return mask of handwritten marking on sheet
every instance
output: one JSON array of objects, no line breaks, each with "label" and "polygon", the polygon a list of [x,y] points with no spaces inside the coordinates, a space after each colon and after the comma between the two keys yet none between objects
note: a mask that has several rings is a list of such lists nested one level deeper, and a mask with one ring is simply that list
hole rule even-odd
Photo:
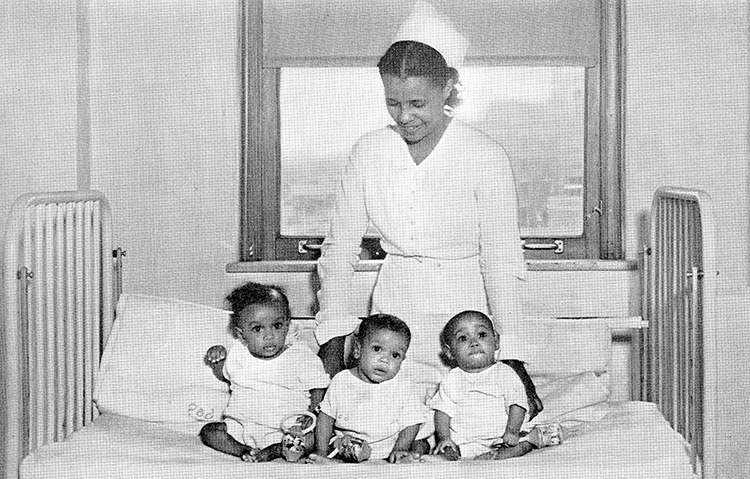
[{"label": "handwritten marking on sheet", "polygon": [[211,421],[214,417],[214,410],[206,411],[195,403],[191,403],[188,408],[188,415],[193,418],[197,420],[206,422]]}]

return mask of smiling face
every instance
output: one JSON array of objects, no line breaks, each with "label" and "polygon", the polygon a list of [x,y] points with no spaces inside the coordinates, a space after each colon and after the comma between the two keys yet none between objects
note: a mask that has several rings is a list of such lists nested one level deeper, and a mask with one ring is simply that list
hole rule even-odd
[{"label": "smiling face", "polygon": [[399,371],[409,345],[408,341],[402,334],[385,329],[381,329],[372,332],[365,337],[355,343],[354,356],[358,361],[353,371],[355,375],[365,382],[370,383],[380,383],[392,379]]},{"label": "smiling face", "polygon": [[235,329],[237,337],[241,339],[251,354],[259,359],[272,359],[279,355],[284,349],[290,324],[286,309],[279,303],[258,303],[249,305],[240,312],[239,316],[238,325]]},{"label": "smiling face", "polygon": [[425,77],[413,77],[401,78],[394,75],[386,74],[381,77],[383,83],[387,108],[390,115],[396,123],[396,129],[408,144],[415,144],[427,139],[439,139],[451,119],[444,112],[444,106],[452,88],[450,80],[444,88],[438,87],[429,79]]},{"label": "smiling face", "polygon": [[499,346],[499,338],[488,317],[476,314],[467,314],[460,319],[453,330],[452,334],[447,338],[449,354],[456,362],[461,369],[468,372],[479,372],[485,370],[496,362],[495,354]]}]

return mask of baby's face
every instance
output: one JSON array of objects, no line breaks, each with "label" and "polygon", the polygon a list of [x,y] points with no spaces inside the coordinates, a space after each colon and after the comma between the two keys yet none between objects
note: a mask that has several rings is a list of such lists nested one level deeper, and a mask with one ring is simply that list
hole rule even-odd
[{"label": "baby's face", "polygon": [[277,356],[283,351],[286,341],[286,337],[289,330],[290,321],[284,308],[276,304],[254,304],[247,307],[240,312],[238,334],[243,340],[249,352],[254,356],[261,359],[271,359]]},{"label": "baby's face", "polygon": [[380,383],[392,379],[399,371],[408,349],[408,341],[400,334],[386,330],[379,330],[370,334],[362,341],[355,344],[355,356],[358,360],[355,372],[361,380],[370,383]]},{"label": "baby's face", "polygon": [[498,349],[499,337],[492,327],[484,318],[476,316],[470,316],[459,321],[450,340],[450,351],[454,359],[462,370],[470,372],[479,372],[487,368],[495,363],[495,353]]}]

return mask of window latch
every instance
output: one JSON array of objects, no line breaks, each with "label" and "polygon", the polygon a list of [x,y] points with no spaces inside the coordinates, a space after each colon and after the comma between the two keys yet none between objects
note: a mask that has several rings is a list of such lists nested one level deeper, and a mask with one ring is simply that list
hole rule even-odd
[{"label": "window latch", "polygon": [[298,243],[298,250],[299,254],[305,254],[311,251],[318,251],[322,248],[322,244],[313,243],[314,240],[300,240]]},{"label": "window latch", "polygon": [[528,250],[552,250],[556,254],[562,254],[564,251],[564,240],[554,240],[553,243],[533,243],[529,244],[524,240],[522,240],[522,248]]}]

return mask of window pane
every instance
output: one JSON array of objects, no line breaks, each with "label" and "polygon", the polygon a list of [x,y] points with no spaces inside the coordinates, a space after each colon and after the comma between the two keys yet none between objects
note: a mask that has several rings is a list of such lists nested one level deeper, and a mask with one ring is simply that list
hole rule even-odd
[{"label": "window pane", "polygon": [[[560,237],[581,236],[583,227],[583,189],[584,167],[585,72],[583,67],[482,67],[461,69],[462,103],[456,110],[456,116],[486,132],[504,146],[513,164],[519,199],[519,219],[522,237]],[[325,236],[337,184],[352,144],[365,132],[382,127],[391,122],[385,107],[380,79],[376,68],[283,68],[281,75],[280,113],[281,123],[281,234],[285,236]]]}]

